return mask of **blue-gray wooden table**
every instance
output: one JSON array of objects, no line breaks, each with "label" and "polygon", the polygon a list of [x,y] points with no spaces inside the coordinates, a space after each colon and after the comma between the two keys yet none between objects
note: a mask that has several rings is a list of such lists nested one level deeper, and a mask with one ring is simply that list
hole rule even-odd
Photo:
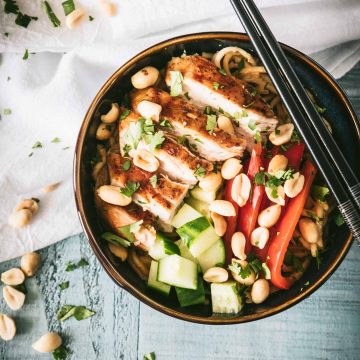
[{"label": "blue-gray wooden table", "polygon": [[[35,359],[52,359],[51,354],[40,354],[31,349],[31,344],[48,330],[59,332],[65,341],[65,345],[70,351],[69,359],[91,360],[142,359],[144,354],[154,351],[158,360],[221,359],[275,359],[280,360],[297,359],[360,359],[360,249],[354,244],[342,264],[331,278],[312,296],[294,307],[273,317],[249,324],[225,326],[208,326],[188,323],[168,317],[148,307],[114,284],[102,268],[92,252],[85,236],[82,234],[62,241],[40,251],[43,264],[36,276],[26,281],[27,291],[26,303],[21,310],[14,312],[9,310],[1,296],[0,311],[12,315],[17,323],[17,334],[13,341],[7,342],[0,340],[0,359],[30,360]],[[56,311],[64,304],[85,305],[97,312],[94,316],[82,321],[70,319],[62,323],[56,320]],[[351,99],[358,114],[360,114],[360,63],[339,81]],[[64,271],[68,261],[79,261],[81,257],[87,259],[90,265],[71,272]],[[0,264],[0,272],[19,265],[19,258]],[[70,285],[68,289],[61,291],[57,284],[69,279]]]}]

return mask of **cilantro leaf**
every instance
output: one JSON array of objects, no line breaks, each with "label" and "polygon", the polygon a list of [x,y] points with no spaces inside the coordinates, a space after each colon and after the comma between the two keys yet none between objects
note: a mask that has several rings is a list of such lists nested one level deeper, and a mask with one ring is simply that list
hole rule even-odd
[{"label": "cilantro leaf", "polygon": [[19,8],[15,0],[4,0],[5,4],[4,5],[4,12],[8,14],[12,13],[14,14],[18,14],[19,10]]},{"label": "cilantro leaf", "polygon": [[133,233],[137,233],[140,229],[141,225],[143,224],[143,220],[140,220],[136,222],[131,224],[130,227],[130,232]]},{"label": "cilantro leaf", "polygon": [[220,85],[219,83],[215,82],[213,82],[213,88],[216,90],[218,90]]},{"label": "cilantro leaf", "polygon": [[256,142],[259,143],[262,141],[261,135],[260,135],[259,131],[256,131],[254,136],[253,137]]},{"label": "cilantro leaf", "polygon": [[121,237],[110,232],[106,232],[101,235],[101,238],[115,245],[120,245],[124,247],[129,247],[131,244],[131,242]]},{"label": "cilantro leaf", "polygon": [[216,115],[207,115],[207,117],[206,130],[210,133],[208,134],[212,134],[217,124],[217,120]]},{"label": "cilantro leaf", "polygon": [[315,103],[314,105],[318,113],[322,114],[326,112],[326,108],[324,107],[322,107]]},{"label": "cilantro leaf", "polygon": [[128,109],[126,109],[120,114],[119,121],[123,120],[128,117],[129,113],[130,115],[130,110]]},{"label": "cilantro leaf", "polygon": [[72,262],[68,262],[65,269],[66,272],[70,272],[74,271],[77,267],[75,266],[77,265]]},{"label": "cilantro leaf", "polygon": [[341,214],[339,210],[335,210],[337,211],[334,211],[334,221],[335,223],[338,227],[343,225],[345,222],[345,221],[342,214]]},{"label": "cilantro leaf", "polygon": [[76,320],[81,321],[79,320],[83,320],[92,316],[96,313],[95,312],[86,308],[85,306],[76,306],[75,309],[73,316],[74,316]]},{"label": "cilantro leaf", "polygon": [[33,144],[32,149],[41,148],[43,147],[42,143],[39,141],[37,141]]},{"label": "cilantro leaf", "polygon": [[149,180],[151,185],[152,185],[153,188],[156,188],[158,179],[157,180],[157,176],[156,174],[152,176],[152,178],[151,176]]},{"label": "cilantro leaf", "polygon": [[149,353],[145,354],[144,355],[143,360],[156,360],[156,357],[154,352]]},{"label": "cilantro leaf", "polygon": [[61,139],[57,137],[54,138],[50,141],[53,143],[57,143],[61,142]]},{"label": "cilantro leaf", "polygon": [[68,355],[68,351],[65,347],[61,346],[53,351],[52,353],[54,360],[66,360],[66,359]]},{"label": "cilantro leaf", "polygon": [[220,73],[225,76],[226,75],[228,74],[226,72],[225,69],[221,68],[218,68],[219,73]]},{"label": "cilantro leaf", "polygon": [[131,161],[128,159],[123,163],[122,168],[124,171],[128,171],[130,169],[131,165]]},{"label": "cilantro leaf", "polygon": [[265,183],[265,173],[263,171],[259,171],[261,172],[256,173],[254,177],[254,181],[257,186],[262,185],[266,184]]},{"label": "cilantro leaf", "polygon": [[160,125],[168,128],[172,129],[173,127],[168,120],[164,120],[164,119],[160,121]]},{"label": "cilantro leaf", "polygon": [[63,321],[74,315],[75,310],[75,306],[71,305],[67,305],[65,304],[59,309],[56,316],[58,321]]},{"label": "cilantro leaf", "polygon": [[311,188],[311,196],[312,196],[316,199],[317,199],[321,201],[325,201],[325,196],[329,194],[330,191],[329,190],[327,187],[325,187],[317,185],[313,185]]},{"label": "cilantro leaf", "polygon": [[144,122],[143,129],[144,133],[146,134],[153,135],[155,131],[155,127],[152,119],[150,118],[146,118]]},{"label": "cilantro leaf", "polygon": [[88,261],[86,259],[82,258],[81,258],[79,262],[77,263],[77,267],[84,267],[89,265]]},{"label": "cilantro leaf", "polygon": [[245,61],[243,57],[238,64],[237,69],[239,72],[243,69],[245,65]]},{"label": "cilantro leaf", "polygon": [[250,121],[249,119],[248,125],[249,129],[253,131],[257,128],[256,127],[255,120],[251,119]]},{"label": "cilantro leaf", "polygon": [[22,59],[25,60],[27,60],[29,56],[29,53],[27,48],[25,51]]},{"label": "cilantro leaf", "polygon": [[93,21],[95,19],[93,17],[89,15],[89,21]]},{"label": "cilantro leaf", "polygon": [[42,1],[42,7],[45,12],[47,15],[49,19],[52,23],[54,27],[59,27],[61,24],[60,20],[57,18],[50,5],[47,1]]},{"label": "cilantro leaf", "polygon": [[149,146],[149,150],[153,152],[155,149],[161,147],[162,143],[165,141],[164,132],[160,130],[160,131],[155,132],[153,135],[147,135],[145,138],[145,140]]},{"label": "cilantro leaf", "polygon": [[7,108],[3,110],[3,114],[6,115],[11,115],[12,112],[11,109]]},{"label": "cilantro leaf", "polygon": [[62,6],[64,10],[65,16],[69,15],[69,14],[75,10],[75,5],[73,1],[74,0],[67,0],[63,2],[62,1]]},{"label": "cilantro leaf", "polygon": [[198,164],[196,170],[194,171],[194,175],[197,177],[204,177],[206,174],[206,169],[202,167]]},{"label": "cilantro leaf", "polygon": [[177,96],[181,94],[183,90],[182,85],[183,81],[183,77],[180,71],[170,71],[170,95],[173,96]]},{"label": "cilantro leaf", "polygon": [[67,289],[69,286],[69,281],[65,281],[63,282],[58,285],[61,290]]},{"label": "cilantro leaf", "polygon": [[139,121],[130,123],[128,128],[125,133],[124,136],[125,143],[129,145],[131,149],[136,149],[143,135],[143,127],[145,120],[143,119],[139,119]]},{"label": "cilantro leaf", "polygon": [[124,188],[120,188],[120,193],[128,197],[131,197],[133,193],[137,191],[140,186],[141,185],[137,182],[135,182],[127,181],[125,186]]},{"label": "cilantro leaf", "polygon": [[20,12],[19,11],[15,20],[15,22],[16,24],[25,28],[27,28],[32,19],[33,20],[37,21],[39,19],[36,17],[30,16],[26,14],[24,14]]}]

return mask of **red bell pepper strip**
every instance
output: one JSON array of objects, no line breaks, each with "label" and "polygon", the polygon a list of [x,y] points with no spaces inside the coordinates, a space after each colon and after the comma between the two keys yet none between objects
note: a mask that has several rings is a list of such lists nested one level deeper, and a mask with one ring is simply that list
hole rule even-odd
[{"label": "red bell pepper strip", "polygon": [[305,178],[304,188],[296,197],[289,200],[286,210],[276,227],[277,233],[269,248],[267,264],[271,272],[271,281],[274,286],[281,289],[289,289],[295,280],[290,277],[283,277],[281,270],[284,258],[289,244],[299,220],[310,191],[311,186],[316,174],[316,169],[308,159],[305,164],[302,172]]},{"label": "red bell pepper strip", "polygon": [[233,179],[226,181],[225,196],[225,200],[230,201],[233,205],[235,209],[236,215],[234,216],[230,216],[226,218],[227,222],[227,228],[226,232],[224,236],[224,240],[226,255],[226,265],[230,264],[233,257],[233,255],[231,247],[231,240],[232,236],[236,230],[238,214],[239,209],[239,205],[233,200],[231,195],[231,191],[233,184],[234,179]]},{"label": "red bell pepper strip", "polygon": [[[258,186],[254,184],[252,186],[252,193],[249,198],[249,199],[245,205],[239,209],[238,219],[237,226],[237,231],[241,231],[244,235],[246,240],[245,249],[245,253],[248,254],[250,253],[252,246],[250,240],[250,236],[256,225],[261,203],[265,190],[263,185]],[[251,157],[247,174],[251,182],[253,182],[254,176],[260,171],[260,167],[262,167],[262,147],[261,143],[257,143],[252,151]]]},{"label": "red bell pepper strip", "polygon": [[[296,171],[298,171],[300,165],[304,150],[304,143],[295,143],[289,147],[283,154],[288,158],[288,166],[292,167]],[[268,250],[272,242],[276,235],[276,225],[269,229],[270,233],[269,240],[263,249],[261,249],[254,247],[254,251],[257,257],[263,262],[265,262],[268,254]],[[261,205],[261,211],[270,206],[275,204],[269,200],[265,195]],[[273,157],[279,153],[280,147],[274,147],[271,153]],[[282,210],[282,213],[279,220],[280,220],[286,211],[286,207],[289,200],[287,197],[285,200],[285,205]],[[267,164],[268,165],[270,161],[268,161]]]}]

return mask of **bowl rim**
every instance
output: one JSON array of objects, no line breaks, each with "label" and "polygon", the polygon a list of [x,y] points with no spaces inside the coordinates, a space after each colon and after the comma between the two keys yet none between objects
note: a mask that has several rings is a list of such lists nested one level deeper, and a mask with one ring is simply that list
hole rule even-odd
[{"label": "bowl rim", "polygon": [[[145,304],[165,314],[175,318],[195,323],[215,325],[236,324],[249,322],[265,318],[279,313],[295,305],[316,291],[334,272],[347,254],[352,242],[352,237],[350,231],[343,246],[334,260],[319,279],[291,299],[277,306],[267,309],[262,312],[229,318],[207,317],[183,313],[158,303],[127,281],[111,263],[97,242],[85,215],[80,183],[81,163],[85,135],[90,124],[94,111],[103,95],[123,73],[143,58],[169,46],[188,42],[212,39],[242,41],[250,42],[249,38],[245,33],[231,32],[217,32],[211,31],[178,36],[153,45],[134,56],[118,68],[109,78],[94,97],[86,113],[79,132],[76,144],[73,166],[73,187],[79,219],[83,229],[94,252],[102,266],[115,283],[119,285]],[[360,126],[357,120],[357,116],[350,102],[344,92],[329,73],[320,65],[303,53],[287,45],[280,43],[284,50],[304,62],[311,67],[326,80],[333,89],[347,110],[350,118],[355,125],[358,143],[360,147]]]}]

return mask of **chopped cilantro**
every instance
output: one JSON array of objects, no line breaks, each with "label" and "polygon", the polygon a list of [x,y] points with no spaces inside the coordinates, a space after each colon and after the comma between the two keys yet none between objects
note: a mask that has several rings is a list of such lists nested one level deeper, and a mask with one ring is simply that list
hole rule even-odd
[{"label": "chopped cilantro", "polygon": [[141,220],[131,224],[130,227],[130,232],[133,233],[137,233],[140,229],[141,225],[143,224],[143,220]]},{"label": "chopped cilantro", "polygon": [[123,163],[122,168],[124,171],[128,171],[130,169],[131,165],[131,161],[129,159],[127,160]]},{"label": "chopped cilantro", "polygon": [[12,13],[14,14],[18,14],[19,10],[19,8],[15,0],[4,0],[4,12],[8,14]]},{"label": "chopped cilantro", "polygon": [[26,14],[24,14],[20,12],[19,11],[15,20],[15,23],[20,26],[25,28],[29,27],[28,26],[32,19],[33,20],[37,21],[39,19],[36,17],[30,16]]},{"label": "chopped cilantro", "polygon": [[129,247],[131,244],[131,242],[121,237],[110,232],[106,232],[101,235],[101,238],[115,245],[120,245],[124,247]]},{"label": "chopped cilantro", "polygon": [[32,149],[41,148],[43,147],[42,143],[39,141],[37,141],[33,144]]},{"label": "chopped cilantro", "polygon": [[275,135],[280,135],[281,131],[278,129],[275,130]]},{"label": "chopped cilantro", "polygon": [[157,148],[161,147],[162,143],[165,141],[164,132],[160,130],[160,131],[155,132],[153,135],[147,135],[145,139],[145,140],[149,146],[150,151],[152,151],[152,152]]},{"label": "chopped cilantro", "polygon": [[204,114],[208,115],[212,115],[216,114],[214,110],[209,106],[206,106],[204,109]]},{"label": "chopped cilantro", "polygon": [[77,263],[77,267],[84,267],[89,265],[88,261],[86,259],[82,258],[81,258],[79,262]]},{"label": "chopped cilantro", "polygon": [[95,19],[93,17],[89,15],[89,21],[93,21]]},{"label": "chopped cilantro", "polygon": [[7,108],[3,110],[3,114],[6,115],[11,115],[12,112],[11,109]]},{"label": "chopped cilantro", "polygon": [[255,97],[257,94],[257,90],[255,89],[253,89],[250,94],[251,94],[251,96]]},{"label": "chopped cilantro", "polygon": [[218,90],[220,85],[219,83],[215,82],[213,82],[213,88],[216,90]]},{"label": "chopped cilantro", "polygon": [[194,138],[194,141],[198,142],[202,144],[203,144],[203,141],[202,140],[198,138]]},{"label": "chopped cilantro", "polygon": [[238,64],[237,69],[240,73],[241,71],[244,67],[245,65],[245,61],[243,57]]},{"label": "chopped cilantro", "polygon": [[337,226],[342,226],[345,222],[345,221],[342,215],[339,210],[335,210],[337,211],[334,211],[334,221]]},{"label": "chopped cilantro", "polygon": [[229,270],[233,272],[237,275],[241,276],[242,279],[245,279],[251,275],[251,269],[248,263],[243,269],[241,266],[238,262],[234,261],[232,261],[232,262],[228,267]]},{"label": "chopped cilantro", "polygon": [[168,128],[172,129],[173,127],[168,120],[163,119],[163,120],[160,121],[160,125]]},{"label": "chopped cilantro", "polygon": [[156,174],[155,174],[151,177],[150,177],[149,181],[153,188],[156,188],[158,179]]},{"label": "chopped cilantro", "polygon": [[266,184],[265,183],[265,173],[263,171],[259,171],[261,172],[256,173],[254,177],[254,181],[257,186],[262,185]]},{"label": "chopped cilantro", "polygon": [[182,87],[183,77],[180,71],[170,71],[170,95],[173,96],[177,96],[181,94],[183,90]]},{"label": "chopped cilantro", "polygon": [[250,121],[249,119],[248,125],[249,129],[253,131],[256,129],[256,125],[254,120],[252,118]]},{"label": "chopped cilantro", "polygon": [[54,138],[50,141],[53,143],[57,143],[61,142],[61,139],[57,137]]},{"label": "chopped cilantro", "polygon": [[253,137],[256,142],[259,143],[262,141],[261,135],[260,135],[259,131],[256,131]]},{"label": "chopped cilantro", "polygon": [[217,122],[216,115],[207,115],[207,117],[206,130],[210,133],[208,134],[212,134],[216,126]]},{"label": "chopped cilantro", "polygon": [[83,306],[77,306],[75,307],[74,316],[77,321],[83,320],[94,315],[95,313],[94,311],[90,310]]},{"label": "chopped cilantro", "polygon": [[124,156],[127,156],[128,155],[130,150],[131,150],[131,146],[128,144],[126,144],[123,146]]},{"label": "chopped cilantro", "polygon": [[119,121],[121,121],[128,117],[129,113],[130,115],[130,110],[128,109],[126,109],[120,114]]},{"label": "chopped cilantro", "polygon": [[314,105],[318,113],[322,114],[326,112],[326,108],[324,107],[322,107],[315,103]]},{"label": "chopped cilantro", "polygon": [[183,135],[181,136],[180,136],[177,138],[177,142],[182,145],[186,146],[187,144],[187,136],[190,136],[188,135]]},{"label": "chopped cilantro", "polygon": [[70,272],[74,271],[77,267],[75,266],[77,265],[72,262],[68,262],[65,269],[66,272]]},{"label": "chopped cilantro", "polygon": [[28,157],[32,157],[33,156],[33,152],[32,152],[28,154]]},{"label": "chopped cilantro", "polygon": [[52,23],[54,27],[59,27],[61,24],[60,20],[57,17],[53,11],[50,5],[47,1],[42,1],[42,7],[43,9],[47,15],[49,19]]},{"label": "chopped cilantro", "polygon": [[191,100],[190,96],[189,95],[187,91],[186,93],[185,91],[184,96],[187,100]]},{"label": "chopped cilantro", "polygon": [[306,210],[306,213],[309,218],[315,222],[318,223],[323,219],[317,216],[317,215],[312,212],[308,210]]},{"label": "chopped cilantro", "polygon": [[137,191],[139,189],[140,185],[138,182],[135,182],[127,181],[125,186],[124,188],[120,188],[120,193],[128,197],[131,197],[133,193]]},{"label": "chopped cilantro", "polygon": [[67,289],[69,286],[69,281],[65,281],[63,282],[58,285],[61,290]]},{"label": "chopped cilantro", "polygon": [[151,353],[144,354],[143,359],[144,360],[155,360],[156,358],[155,353],[153,352],[149,352]]},{"label": "chopped cilantro", "polygon": [[69,14],[75,10],[75,5],[73,0],[67,0],[62,2],[62,6],[64,10],[65,16],[69,15]]},{"label": "chopped cilantro", "polygon": [[152,119],[150,118],[146,118],[143,124],[143,129],[144,133],[149,135],[153,135],[155,131],[155,126]]},{"label": "chopped cilantro", "polygon": [[9,33],[7,32],[5,32],[4,35],[5,37],[9,37]]},{"label": "chopped cilantro", "polygon": [[61,346],[54,350],[52,353],[54,360],[66,360],[66,359],[68,355],[68,351],[65,347]]},{"label": "chopped cilantro", "polygon": [[70,148],[70,146],[69,146],[62,148],[62,150],[66,150]]},{"label": "chopped cilantro", "polygon": [[194,175],[197,177],[204,177],[206,174],[206,169],[202,167],[198,164],[196,170],[194,171]]},{"label": "chopped cilantro", "polygon": [[145,121],[144,119],[140,119],[139,121],[130,123],[128,128],[125,133],[124,136],[125,143],[129,145],[131,150],[132,149],[136,149],[143,135],[143,126]]},{"label": "chopped cilantro", "polygon": [[29,56],[29,53],[27,48],[25,51],[22,59],[25,60],[27,60]]},{"label": "chopped cilantro", "polygon": [[301,140],[299,135],[296,130],[294,130],[291,136],[290,142],[295,143],[295,142],[300,143]]},{"label": "chopped cilantro", "polygon": [[225,76],[226,75],[228,74],[226,73],[225,69],[221,68],[218,69],[219,73],[220,73]]},{"label": "chopped cilantro", "polygon": [[313,185],[311,188],[311,196],[321,201],[325,201],[326,194],[327,195],[328,195],[330,191],[329,190],[327,187],[325,187],[317,185]]}]

